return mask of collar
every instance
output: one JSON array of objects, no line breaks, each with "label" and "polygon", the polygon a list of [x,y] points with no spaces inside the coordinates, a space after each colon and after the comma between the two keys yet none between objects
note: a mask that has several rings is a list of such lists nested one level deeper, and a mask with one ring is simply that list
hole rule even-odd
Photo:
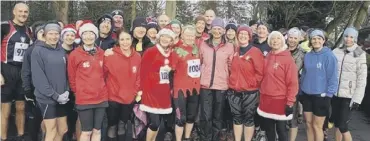
[{"label": "collar", "polygon": [[171,52],[169,48],[168,49],[167,53],[158,43],[156,46],[159,52],[165,57],[169,57],[169,56]]}]

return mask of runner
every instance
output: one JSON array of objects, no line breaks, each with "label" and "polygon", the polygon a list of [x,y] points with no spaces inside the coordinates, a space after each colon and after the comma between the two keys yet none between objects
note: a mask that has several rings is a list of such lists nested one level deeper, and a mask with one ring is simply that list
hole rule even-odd
[{"label": "runner", "polygon": [[20,74],[23,60],[23,56],[25,51],[31,43],[31,32],[29,28],[25,24],[28,18],[29,14],[29,7],[24,3],[17,3],[14,7],[13,12],[14,16],[13,20],[4,22],[1,23],[1,124],[1,140],[7,140],[9,118],[11,110],[12,101],[15,100],[16,115],[15,122],[17,129],[18,136],[18,140],[24,140],[23,134],[24,136],[25,112],[25,103],[24,98],[25,92],[22,86],[22,80]]},{"label": "runner", "polygon": [[148,37],[146,36],[147,30],[146,31],[147,26],[147,22],[145,18],[143,17],[137,17],[133,22],[133,24],[131,30],[131,36],[133,37],[133,41],[132,45],[136,48],[134,49],[141,54],[143,54],[148,48],[153,46],[153,45]]},{"label": "runner", "polygon": [[305,52],[309,52],[311,51],[311,47],[309,45],[309,38],[310,32],[314,29],[307,27],[309,26],[301,26],[300,29],[301,29],[302,37],[300,42],[300,46],[299,44],[300,48],[302,48]]},{"label": "runner", "polygon": [[265,23],[259,23],[257,26],[257,35],[258,37],[254,39],[253,44],[254,42],[254,46],[260,49],[264,55],[266,57],[269,52],[270,52],[271,48],[269,46],[267,42],[268,40],[269,32],[269,28],[267,24]]},{"label": "runner", "polygon": [[292,57],[286,46],[284,37],[281,33],[277,31],[273,31],[268,38],[268,43],[272,50],[266,57],[264,69],[264,75],[261,84],[260,92],[261,92],[260,98],[260,102],[257,110],[258,114],[263,117],[263,128],[266,132],[267,140],[272,141],[276,141],[276,133],[278,136],[278,141],[288,141],[288,133],[286,129],[286,122],[292,119],[293,115],[293,106],[295,102],[298,91],[298,72],[296,66]]},{"label": "runner", "polygon": [[[118,41],[119,45],[115,46],[112,50],[113,54],[104,58],[104,67],[106,76],[106,80],[108,92],[109,106],[107,109],[108,121],[108,140],[131,141],[132,139],[132,119],[133,115],[132,110],[134,105],[134,101],[135,97],[141,96],[142,92],[140,89],[140,68],[141,58],[140,54],[135,51],[132,47],[132,39],[131,35],[126,32],[121,32],[118,37]],[[120,120],[124,123],[123,127],[118,126]],[[121,133],[127,133],[125,135]],[[137,102],[139,101],[137,98]]]},{"label": "runner", "polygon": [[190,141],[191,132],[198,112],[198,104],[200,84],[200,63],[198,47],[195,44],[195,38],[196,30],[194,26],[188,25],[183,27],[183,32],[182,30],[181,37],[184,44],[174,47],[174,51],[171,58],[171,67],[174,74],[173,83],[174,83],[173,92],[173,99],[176,115],[176,123],[175,127],[176,141],[182,141],[183,134],[185,126],[185,133],[183,141]]},{"label": "runner", "polygon": [[180,21],[176,19],[173,20],[168,24],[172,26],[171,27],[176,36],[173,43],[173,47],[176,47],[182,45],[183,41],[182,43],[182,40],[180,40],[181,31],[182,29],[182,25]]},{"label": "runner", "polygon": [[304,116],[306,121],[307,135],[308,141],[319,141],[324,139],[323,126],[325,119],[328,114],[330,106],[330,101],[332,96],[337,92],[338,88],[338,71],[337,60],[335,56],[329,48],[323,46],[325,39],[324,33],[320,30],[316,29],[310,33],[310,44],[313,48],[313,51],[307,53],[304,58],[304,63],[303,70],[301,76],[301,83],[302,95],[300,95],[300,99],[303,106]]},{"label": "runner", "polygon": [[209,38],[209,34],[205,32],[206,18],[205,20],[204,16],[198,16],[198,18],[197,16],[195,20],[196,34],[196,39],[195,44],[199,47],[201,43],[208,39]]},{"label": "runner", "polygon": [[233,44],[236,49],[238,47],[237,42],[238,44],[238,41],[236,37],[237,26],[235,22],[232,21],[228,23],[225,28],[226,32],[226,41]]},{"label": "runner", "polygon": [[[34,92],[34,86],[32,82],[31,63],[31,54],[35,46],[36,45],[41,43],[39,42],[45,41],[43,37],[44,30],[43,30],[45,22],[39,21],[39,22],[35,22],[32,27],[33,35],[33,43],[25,52],[24,57],[24,61],[22,65],[21,75],[22,81],[22,86],[25,91],[25,98],[27,102],[26,111],[28,111],[28,131],[32,141],[36,141],[41,140],[38,138],[42,120],[42,115],[37,103],[36,102]],[[44,128],[43,131],[44,133]]]},{"label": "runner", "polygon": [[225,25],[224,22],[221,18],[217,18],[212,21],[211,35],[209,39],[204,42],[200,45],[200,58],[203,63],[201,67],[201,75],[200,104],[200,140],[204,141],[211,140],[219,140],[221,130],[223,126],[223,114],[225,102],[226,94],[228,87],[229,66],[231,65],[232,58],[234,53],[234,49],[232,44],[225,41],[224,33],[225,29],[224,30]]},{"label": "runner", "polygon": [[206,20],[206,24],[205,33],[209,33],[210,29],[211,31],[212,26],[212,24],[211,26],[212,22],[216,17],[216,16],[215,12],[211,9],[207,10],[206,9],[204,16]]},{"label": "runner", "polygon": [[338,61],[338,65],[339,69],[338,71],[339,77],[339,86],[338,93],[334,95],[331,102],[333,108],[332,117],[336,128],[335,137],[336,141],[352,141],[352,137],[349,131],[348,125],[350,120],[351,110],[357,109],[361,103],[364,97],[365,91],[367,74],[366,53],[357,44],[358,32],[354,27],[350,27],[345,30],[343,34],[344,38],[344,46],[339,48],[334,49],[333,53],[336,57]]},{"label": "runner", "polygon": [[158,23],[160,29],[161,29],[168,25],[170,21],[170,19],[167,15],[163,14],[161,15],[159,15],[157,19],[158,19],[157,23]]},{"label": "runner", "polygon": [[68,67],[68,73],[71,90],[75,93],[76,97],[76,107],[81,124],[81,128],[82,132],[80,137],[80,141],[89,141],[91,137],[91,141],[101,141],[101,130],[103,119],[105,112],[105,108],[108,107],[108,99],[107,90],[104,79],[103,66],[104,51],[93,44],[98,36],[98,29],[91,23],[84,23],[79,30],[79,34],[82,40],[82,45],[74,50],[69,56]]},{"label": "runner", "polygon": [[159,27],[157,23],[151,19],[151,20],[148,21],[147,28],[146,27],[147,31],[146,36],[149,38],[152,44],[155,44],[156,36],[157,32],[158,34]]},{"label": "runner", "polygon": [[[287,45],[294,60],[298,71],[298,76],[300,75],[299,73],[303,66],[303,61],[305,53],[304,52],[301,48],[297,47],[299,46],[299,41],[301,38],[302,37],[301,32],[298,28],[294,27],[295,28],[291,28],[287,33]],[[295,141],[298,133],[298,124],[303,120],[302,117],[302,113],[300,112],[302,108],[302,105],[298,102],[300,101],[296,101],[293,106],[293,119],[289,121],[288,125],[290,129],[289,130],[289,140],[291,141]]]},{"label": "runner", "polygon": [[252,41],[254,40],[254,36],[255,38],[257,34],[257,27],[258,25],[256,20],[251,20],[250,22],[249,20],[249,25],[251,28],[253,32],[253,36]]},{"label": "runner", "polygon": [[[97,23],[99,31],[99,36],[95,42],[96,45],[102,49],[105,50],[113,47],[115,44],[116,43],[112,36],[113,30],[113,18],[108,14],[106,14],[104,15],[98,19]],[[119,34],[118,32],[117,34]]]},{"label": "runner", "polygon": [[264,57],[258,48],[254,47],[250,44],[249,44],[252,39],[253,33],[251,29],[247,26],[240,26],[237,31],[237,36],[240,46],[236,48],[236,51],[231,65],[229,83],[230,90],[229,90],[227,99],[231,110],[233,122],[234,135],[235,141],[242,141],[243,129],[244,131],[244,141],[251,141],[254,133],[254,116],[258,105],[259,99],[259,91],[261,80],[262,82]]},{"label": "runner", "polygon": [[158,131],[160,125],[163,120],[163,115],[172,113],[171,100],[170,96],[169,75],[170,70],[171,71],[170,62],[169,58],[171,53],[170,45],[172,44],[174,39],[176,35],[169,27],[161,29],[157,35],[157,44],[153,47],[149,48],[144,54],[142,59],[141,68],[141,85],[143,92],[140,110],[147,112],[149,123],[149,128],[147,129],[146,140],[149,141],[154,141]]},{"label": "runner", "polygon": [[125,31],[124,22],[124,14],[122,10],[115,10],[111,12],[111,17],[112,17],[114,22],[114,26],[112,27],[113,29],[112,38],[116,40],[118,35],[121,31]]},{"label": "runner", "polygon": [[60,36],[60,32],[61,30],[59,25],[55,23],[47,23],[44,27],[44,36],[45,42],[37,42],[32,52],[31,57],[31,62],[32,80],[35,87],[35,94],[38,105],[41,111],[46,129],[45,141],[53,140],[58,141],[62,141],[64,135],[68,129],[67,125],[66,110],[65,104],[69,101],[69,94],[68,89],[69,89],[67,77],[66,55],[64,50],[60,47],[57,46]]}]

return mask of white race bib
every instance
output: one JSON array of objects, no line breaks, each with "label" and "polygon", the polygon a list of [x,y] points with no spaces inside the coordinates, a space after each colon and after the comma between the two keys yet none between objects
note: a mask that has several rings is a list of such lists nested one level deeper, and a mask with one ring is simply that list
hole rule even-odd
[{"label": "white race bib", "polygon": [[191,60],[188,60],[187,62],[188,66],[188,70],[187,72],[190,77],[195,78],[199,78],[201,73],[200,70],[200,59],[195,59]]},{"label": "white race bib", "polygon": [[160,82],[158,83],[163,84],[169,84],[169,75],[170,69],[167,68],[169,67],[160,67],[159,75],[160,77]]},{"label": "white race bib", "polygon": [[13,57],[13,61],[19,62],[23,62],[23,57],[25,53],[25,52],[29,45],[25,43],[16,42],[15,44]]}]

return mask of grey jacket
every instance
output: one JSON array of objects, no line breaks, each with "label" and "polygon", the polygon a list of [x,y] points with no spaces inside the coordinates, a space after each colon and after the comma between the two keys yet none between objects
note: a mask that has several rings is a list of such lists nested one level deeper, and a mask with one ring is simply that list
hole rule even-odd
[{"label": "grey jacket", "polygon": [[33,50],[31,56],[31,61],[32,81],[35,87],[35,92],[34,90],[35,96],[37,101],[44,104],[57,104],[56,100],[58,99],[58,96],[68,90],[67,76],[66,59],[66,54],[63,48],[59,47],[54,48],[48,45],[43,42],[42,44],[37,44]]},{"label": "grey jacket", "polygon": [[342,48],[337,48],[333,50],[334,55],[337,57],[338,63],[338,69],[339,85],[337,94],[334,96],[345,98],[351,98],[353,102],[355,102],[359,104],[362,102],[365,92],[367,73],[366,54],[361,48],[361,47],[356,44],[352,47],[350,48],[340,47]]},{"label": "grey jacket", "polygon": [[301,70],[303,66],[303,62],[305,53],[304,53],[303,49],[302,49],[299,47],[298,46],[295,50],[291,50],[291,52],[292,56],[295,61],[296,67],[297,65],[297,69],[300,73],[300,69]]}]

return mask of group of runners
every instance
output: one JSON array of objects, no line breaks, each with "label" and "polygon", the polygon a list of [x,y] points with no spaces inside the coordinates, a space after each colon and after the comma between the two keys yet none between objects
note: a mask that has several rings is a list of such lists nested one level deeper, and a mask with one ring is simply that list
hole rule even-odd
[{"label": "group of runners", "polygon": [[[364,98],[367,73],[366,54],[357,43],[358,31],[352,27],[345,28],[343,45],[333,50],[327,46],[327,36],[323,30],[304,26],[291,28],[286,32],[272,31],[268,24],[258,21],[251,21],[247,24],[225,23],[223,19],[216,16],[214,10],[207,10],[203,15],[197,16],[193,24],[184,25],[178,20],[160,14],[155,21],[151,18],[137,17],[132,23],[129,32],[124,29],[124,11],[116,10],[97,19],[95,23],[89,20],[80,20],[75,23],[66,25],[57,21],[37,22],[29,28],[25,25],[29,15],[29,7],[23,3],[17,3],[13,10],[13,20],[1,22],[1,140],[7,140],[8,123],[12,103],[15,102],[15,119],[18,135],[17,140],[24,140],[26,112],[29,128],[28,133],[34,141],[41,140],[37,134],[43,133],[42,140],[49,141],[71,140],[74,138],[80,141],[98,141],[102,140],[115,141],[145,140],[149,141],[162,140],[165,132],[172,132],[176,141],[191,141],[195,131],[201,141],[220,141],[225,132],[232,132],[235,141],[249,141],[258,138],[256,132],[263,131],[268,141],[288,141],[303,140],[297,138],[298,124],[305,121],[307,137],[307,141],[323,141],[325,129],[334,123],[335,128],[335,139],[349,141],[353,140],[348,128],[351,110],[358,108]],[[106,119],[108,127],[101,127]]]}]

